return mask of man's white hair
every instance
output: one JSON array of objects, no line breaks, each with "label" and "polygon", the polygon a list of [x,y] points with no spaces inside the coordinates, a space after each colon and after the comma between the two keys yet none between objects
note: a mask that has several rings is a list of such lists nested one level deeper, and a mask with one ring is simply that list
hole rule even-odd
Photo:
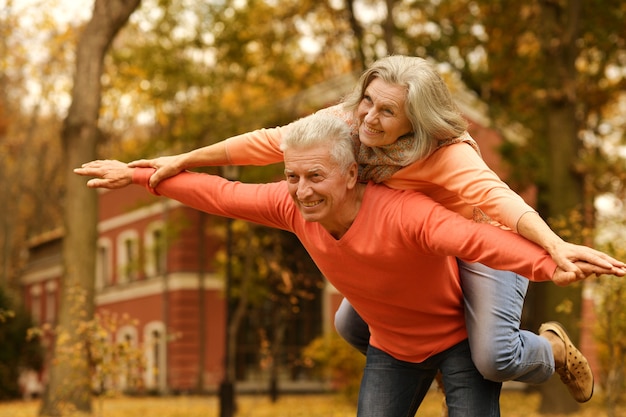
[{"label": "man's white hair", "polygon": [[296,149],[300,150],[315,147],[322,145],[327,146],[332,159],[336,163],[344,169],[348,168],[356,161],[355,150],[355,142],[352,138],[351,131],[346,122],[339,118],[330,114],[322,112],[319,112],[300,119],[292,123],[288,127],[288,131],[282,140],[280,148],[284,152],[291,149]]}]

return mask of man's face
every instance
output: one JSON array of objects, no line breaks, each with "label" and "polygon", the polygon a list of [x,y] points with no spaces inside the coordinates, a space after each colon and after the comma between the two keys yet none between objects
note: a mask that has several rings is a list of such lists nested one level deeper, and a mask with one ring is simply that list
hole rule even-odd
[{"label": "man's face", "polygon": [[353,213],[350,209],[353,200],[346,198],[349,191],[355,186],[357,171],[356,164],[348,172],[344,172],[331,158],[326,146],[319,146],[303,150],[288,150],[284,152],[285,174],[290,194],[306,221],[319,223],[332,233],[341,219],[345,219],[346,213]]}]

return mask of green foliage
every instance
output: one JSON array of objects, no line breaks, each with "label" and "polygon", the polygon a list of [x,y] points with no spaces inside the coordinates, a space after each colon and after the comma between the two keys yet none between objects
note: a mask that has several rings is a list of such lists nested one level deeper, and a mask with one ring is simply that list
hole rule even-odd
[{"label": "green foliage", "polygon": [[[614,416],[616,407],[625,404],[626,398],[626,283],[623,279],[610,276],[602,276],[596,287],[597,295],[600,301],[597,311],[597,321],[595,325],[595,334],[598,345],[598,355],[601,367],[600,378],[602,388],[605,394],[606,405],[609,416]],[[626,255],[626,251],[622,251],[622,256]]]},{"label": "green foliage", "polygon": [[348,399],[355,400],[358,396],[359,388],[363,370],[365,365],[365,356],[360,353],[351,346],[335,332],[331,332],[323,336],[315,339],[303,350],[302,354],[304,364],[314,370],[323,379],[331,381],[333,387],[345,395]]},{"label": "green foliage", "polygon": [[[602,275],[593,287],[595,299],[597,304],[596,313],[597,320],[594,324],[594,334],[598,349],[598,357],[600,365],[600,376],[601,386],[605,395],[604,400],[608,417],[613,417],[619,415],[618,408],[626,405],[626,281],[620,277]],[[621,214],[617,216],[605,216],[601,218],[601,225],[605,228],[610,228],[610,234],[604,237],[608,241],[601,246],[604,251],[621,260],[626,259],[626,241],[622,236],[626,223],[626,218]]]},{"label": "green foliage", "polygon": [[4,290],[0,287],[0,400],[19,398],[21,394],[18,382],[20,371],[29,369],[37,371],[41,370],[43,363],[43,350],[38,339],[27,340],[28,329],[33,325],[29,316],[22,310],[15,307]]}]

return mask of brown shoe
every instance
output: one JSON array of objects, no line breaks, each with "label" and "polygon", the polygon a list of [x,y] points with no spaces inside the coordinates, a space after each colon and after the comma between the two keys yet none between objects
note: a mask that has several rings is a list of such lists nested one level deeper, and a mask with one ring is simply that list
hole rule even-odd
[{"label": "brown shoe", "polygon": [[566,352],[565,363],[561,366],[556,367],[556,371],[559,375],[561,380],[567,387],[570,393],[577,402],[581,403],[589,401],[593,395],[594,385],[594,378],[590,367],[587,360],[577,348],[573,344],[563,326],[559,322],[552,321],[540,325],[539,333],[550,331],[560,338],[564,343]]}]

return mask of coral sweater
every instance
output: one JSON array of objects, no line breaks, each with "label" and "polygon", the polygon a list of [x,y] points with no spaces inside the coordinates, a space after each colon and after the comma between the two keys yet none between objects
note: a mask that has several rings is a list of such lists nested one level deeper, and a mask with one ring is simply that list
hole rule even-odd
[{"label": "coral sweater", "polygon": [[246,184],[228,181],[216,176],[186,172],[161,182],[155,191],[146,186],[153,169],[135,169],[133,182],[157,194],[178,200],[184,204],[212,214],[241,219],[293,232],[297,235],[323,274],[351,303],[370,327],[372,345],[400,360],[418,362],[449,348],[467,337],[464,319],[463,300],[455,257],[471,262],[480,262],[495,268],[514,271],[535,281],[550,280],[557,266],[543,249],[517,235],[489,225],[472,222],[438,204],[420,192],[394,190],[382,185],[367,184],[359,211],[350,228],[341,239],[335,239],[318,223],[305,221],[289,194],[285,181],[267,184]]},{"label": "coral sweater", "polygon": [[[398,171],[383,183],[392,188],[417,190],[424,193],[449,209],[471,219],[485,220],[476,215],[474,208],[478,208],[493,220],[515,231],[519,220],[524,213],[535,211],[488,167],[477,152],[467,143],[461,142],[440,147],[433,154]],[[234,165],[265,165],[283,161],[283,154],[279,147],[282,138],[290,125],[282,127],[258,130],[227,139],[225,143],[230,163]],[[340,110],[339,105],[319,111],[328,111],[344,119],[354,131],[356,126],[347,112]]]}]

